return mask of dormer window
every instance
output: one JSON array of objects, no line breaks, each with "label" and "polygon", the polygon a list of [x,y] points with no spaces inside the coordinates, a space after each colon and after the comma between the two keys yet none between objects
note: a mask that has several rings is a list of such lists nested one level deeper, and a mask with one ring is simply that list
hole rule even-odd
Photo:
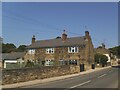
[{"label": "dormer window", "polygon": [[54,48],[47,48],[46,50],[46,54],[50,54],[54,53]]},{"label": "dormer window", "polygon": [[68,47],[68,52],[71,53],[78,53],[78,47]]},{"label": "dormer window", "polygon": [[35,49],[29,49],[28,52],[28,54],[35,54]]}]

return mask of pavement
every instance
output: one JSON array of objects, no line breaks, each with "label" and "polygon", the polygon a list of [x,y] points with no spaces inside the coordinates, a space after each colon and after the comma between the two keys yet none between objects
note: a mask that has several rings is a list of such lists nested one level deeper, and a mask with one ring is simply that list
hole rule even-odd
[{"label": "pavement", "polygon": [[[31,81],[18,83],[14,84],[4,85],[2,85],[2,88],[21,88],[24,87],[22,88],[27,87],[33,86],[34,88],[34,85],[39,85],[40,87],[40,84],[43,84],[51,82],[63,80],[68,79],[73,79],[75,77],[85,75],[89,75],[87,74],[94,72],[98,72],[112,67],[110,66],[107,67],[99,68],[92,69],[82,72],[76,74],[68,75],[61,76],[48,78],[44,79],[35,80]],[[85,82],[85,83],[89,83],[91,81],[89,81]],[[101,75],[101,77],[102,77],[102,76]],[[74,87],[73,86],[73,88],[74,88]],[[83,83],[83,84],[84,84],[84,83]]]}]

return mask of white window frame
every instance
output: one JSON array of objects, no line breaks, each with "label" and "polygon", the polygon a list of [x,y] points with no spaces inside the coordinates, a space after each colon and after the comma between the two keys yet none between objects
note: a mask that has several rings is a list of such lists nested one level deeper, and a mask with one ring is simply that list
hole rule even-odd
[{"label": "white window frame", "polygon": [[35,54],[35,49],[29,49],[28,52],[28,54]]},{"label": "white window frame", "polygon": [[54,48],[47,48],[46,50],[46,54],[53,54],[55,50]]},{"label": "white window frame", "polygon": [[51,62],[55,60],[52,59],[49,59],[45,60],[45,66],[51,66],[50,63]]},{"label": "white window frame", "polygon": [[[69,66],[70,65],[78,65],[78,64],[78,60],[69,60]],[[71,61],[73,63],[70,64]],[[77,63],[77,64],[75,63],[76,61]]]},{"label": "white window frame", "polygon": [[[68,52],[71,53],[78,53],[78,47],[68,47]],[[77,48],[77,52],[76,50]]]}]

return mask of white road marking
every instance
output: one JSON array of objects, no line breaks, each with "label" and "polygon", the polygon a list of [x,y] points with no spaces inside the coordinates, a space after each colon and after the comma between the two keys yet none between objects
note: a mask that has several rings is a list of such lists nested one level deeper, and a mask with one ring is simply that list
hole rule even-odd
[{"label": "white road marking", "polygon": [[71,88],[75,88],[79,86],[81,86],[90,82],[92,81],[90,80],[85,82],[84,82],[80,84],[70,87]]},{"label": "white road marking", "polygon": [[98,77],[99,78],[100,78],[108,74],[104,74]]}]

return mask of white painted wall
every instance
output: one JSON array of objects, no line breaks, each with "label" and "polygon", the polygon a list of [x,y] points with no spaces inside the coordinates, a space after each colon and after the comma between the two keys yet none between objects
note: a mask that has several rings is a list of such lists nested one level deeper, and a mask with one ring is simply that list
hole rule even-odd
[{"label": "white painted wall", "polygon": [[23,63],[25,61],[23,60],[20,58],[21,59],[13,60],[5,60],[4,64],[4,68],[6,68],[6,63],[14,63],[14,64],[18,62]]},{"label": "white painted wall", "polygon": [[108,61],[106,62],[111,62],[111,60],[109,54],[103,54],[108,57]]},{"label": "white painted wall", "polygon": [[17,63],[17,60],[8,60],[6,61],[4,62],[6,63]]},{"label": "white painted wall", "polygon": [[17,63],[17,60],[5,60],[4,64],[4,68],[6,68],[6,63]]}]

